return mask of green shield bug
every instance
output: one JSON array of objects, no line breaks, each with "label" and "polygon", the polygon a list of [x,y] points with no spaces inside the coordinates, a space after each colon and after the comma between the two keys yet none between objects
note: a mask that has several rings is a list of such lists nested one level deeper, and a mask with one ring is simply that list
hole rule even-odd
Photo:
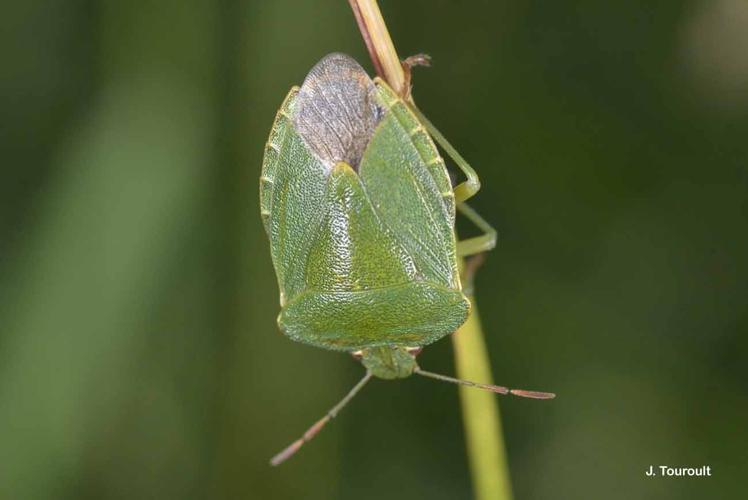
[{"label": "green shield bug", "polygon": [[[371,79],[356,61],[344,54],[331,53],[314,66],[300,87],[292,88],[278,111],[265,149],[260,186],[261,216],[270,241],[272,259],[279,283],[281,311],[277,319],[281,331],[294,340],[323,348],[353,353],[366,368],[366,376],[334,407],[299,438],[270,461],[277,466],[310,440],[373,377],[396,379],[415,374],[501,393],[541,399],[553,398],[551,393],[517,390],[456,379],[421,370],[415,357],[422,347],[456,331],[469,315],[470,303],[462,288],[456,258],[489,250],[495,243],[495,231],[464,202],[481,187],[475,172],[415,107],[408,104],[379,78]],[[457,242],[454,225],[458,210],[484,231],[484,235]],[[444,162],[431,138],[437,141],[467,177],[465,181],[453,188]]]}]

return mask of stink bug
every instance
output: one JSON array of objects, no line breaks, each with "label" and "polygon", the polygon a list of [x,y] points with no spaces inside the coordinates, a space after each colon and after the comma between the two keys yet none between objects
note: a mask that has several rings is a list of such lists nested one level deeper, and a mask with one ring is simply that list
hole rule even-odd
[{"label": "stink bug", "polygon": [[[507,394],[542,399],[552,398],[553,394],[518,390],[460,380],[420,370],[415,357],[422,347],[456,331],[469,315],[470,303],[463,291],[456,258],[490,250],[495,244],[495,232],[479,215],[463,203],[481,187],[475,172],[415,107],[408,104],[379,77],[372,81],[357,62],[345,54],[332,53],[313,66],[300,88],[293,86],[278,111],[265,150],[260,186],[261,214],[270,242],[272,258],[279,284],[281,311],[277,319],[281,331],[294,340],[323,348],[352,353],[366,367],[366,374],[347,396],[296,441],[270,460],[273,465],[281,464],[311,438],[374,376],[385,379],[403,378],[415,374]],[[456,209],[477,225],[486,234],[457,242],[454,225]],[[466,176],[466,180],[454,188],[432,137],[440,144]]]}]

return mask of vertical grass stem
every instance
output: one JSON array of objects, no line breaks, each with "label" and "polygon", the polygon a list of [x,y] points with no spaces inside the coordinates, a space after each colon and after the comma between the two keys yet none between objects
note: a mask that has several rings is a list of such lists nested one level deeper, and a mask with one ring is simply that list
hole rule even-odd
[{"label": "vertical grass stem", "polygon": [[[468,456],[475,496],[477,500],[512,500],[511,485],[502,432],[497,398],[494,394],[465,387],[459,387]],[[376,71],[390,86],[412,102],[407,88],[408,81],[376,0],[348,0],[353,12]],[[492,384],[492,377],[489,359],[474,298],[469,297],[473,306],[471,315],[465,324],[452,336],[458,377],[482,383]],[[463,283],[472,282],[472,276],[463,276]],[[461,269],[471,268],[460,262]]]}]

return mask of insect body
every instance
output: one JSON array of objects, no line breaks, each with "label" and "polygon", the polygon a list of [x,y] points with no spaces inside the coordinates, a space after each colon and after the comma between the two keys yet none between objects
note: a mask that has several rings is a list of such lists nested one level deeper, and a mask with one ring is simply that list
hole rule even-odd
[{"label": "insect body", "polygon": [[[260,186],[261,212],[280,289],[281,311],[277,319],[281,331],[292,339],[323,348],[354,353],[367,369],[367,374],[348,396],[300,439],[272,460],[279,464],[313,436],[372,376],[389,379],[406,377],[414,373],[455,381],[419,369],[414,354],[422,347],[454,332],[467,318],[471,305],[462,290],[456,257],[486,250],[494,246],[495,233],[478,215],[462,203],[479,189],[478,177],[424,117],[377,77],[373,82],[356,61],[343,54],[329,54],[311,70],[300,88],[292,88],[277,114],[265,152]],[[486,235],[457,243],[454,228],[456,208],[486,230]],[[441,143],[467,175],[467,180],[453,189],[443,161],[429,133]],[[514,392],[518,395],[545,397],[545,393]],[[489,389],[506,393],[507,389],[490,385]]]}]

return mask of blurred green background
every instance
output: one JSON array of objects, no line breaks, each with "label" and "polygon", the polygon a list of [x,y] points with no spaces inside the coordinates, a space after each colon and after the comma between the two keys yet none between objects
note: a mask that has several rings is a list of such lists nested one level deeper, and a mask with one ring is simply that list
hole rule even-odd
[{"label": "blurred green background", "polygon": [[[0,20],[0,145],[2,152],[0,231],[0,499],[128,498],[377,499],[467,499],[471,494],[456,388],[423,379],[374,383],[314,442],[280,469],[268,468],[267,459],[328,409],[362,375],[361,367],[347,356],[293,343],[277,332],[278,293],[256,199],[262,152],[276,109],[289,89],[328,51],[346,51],[372,70],[346,1],[157,1],[29,0],[3,4]],[[748,471],[747,327],[748,263],[748,3],[742,0],[638,1],[381,1],[400,56],[427,51],[435,60],[432,69],[416,69],[414,95],[422,108],[480,172],[484,187],[473,203],[499,229],[500,242],[477,277],[477,293],[497,383],[558,392],[555,401],[500,400],[515,492],[518,499],[676,499],[741,498]],[[711,479],[646,478],[648,465],[712,466]],[[443,340],[421,354],[422,367],[453,374],[450,342]]]}]

